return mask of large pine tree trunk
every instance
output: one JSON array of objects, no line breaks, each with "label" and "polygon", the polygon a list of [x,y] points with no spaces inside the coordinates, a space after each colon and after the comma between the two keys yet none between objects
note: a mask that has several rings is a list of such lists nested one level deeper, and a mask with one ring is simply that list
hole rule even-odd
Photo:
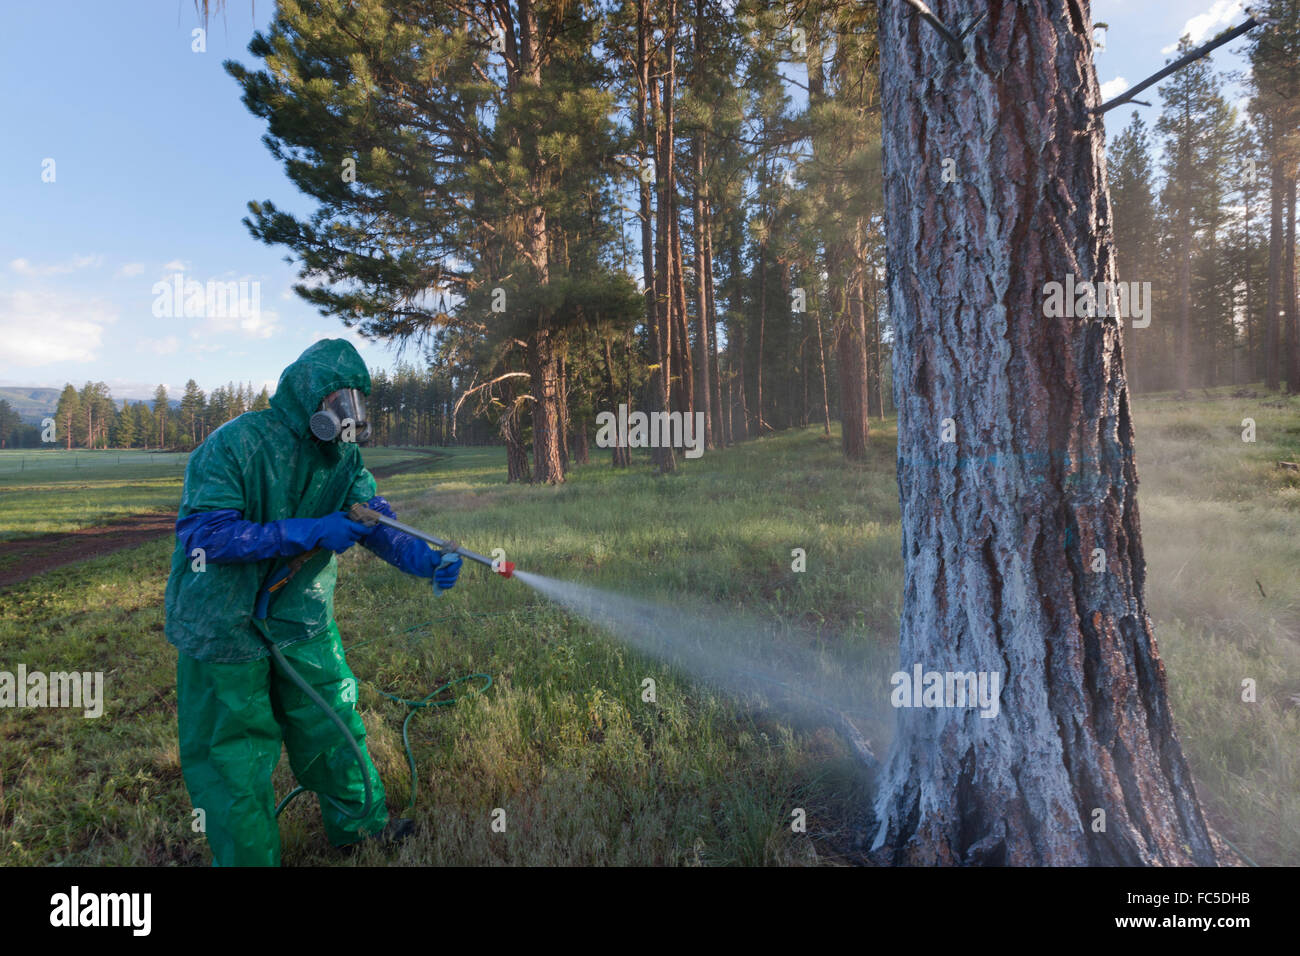
[{"label": "large pine tree trunk", "polygon": [[1287,339],[1286,361],[1288,390],[1293,394],[1300,393],[1300,324],[1297,319],[1297,298],[1295,249],[1296,245],[1296,207],[1297,187],[1293,168],[1288,175],[1288,192],[1286,208],[1286,251],[1283,271],[1284,285],[1283,299]]},{"label": "large pine tree trunk", "polygon": [[[655,178],[641,177],[639,191],[643,283],[646,302],[646,325],[652,345],[655,367],[651,377],[652,410],[668,410],[668,357],[664,333],[659,284],[655,268],[656,246],[653,226],[655,213],[652,209],[651,196],[658,183],[651,181],[661,174],[658,168],[659,147],[657,130],[652,133],[647,116],[647,97],[657,111],[658,97],[656,82],[651,75],[651,57],[649,45],[652,26],[649,21],[648,0],[637,0],[637,46],[636,63],[638,90],[636,107],[640,154],[644,160],[652,156],[655,160]],[[630,451],[616,448],[613,457],[615,467],[630,463]]]},{"label": "large pine tree trunk", "polygon": [[693,361],[688,330],[684,269],[684,256],[680,225],[680,211],[675,184],[670,195],[670,227],[672,249],[671,264],[671,285],[674,302],[673,314],[675,322],[674,341],[678,346],[678,353],[673,365],[678,371],[678,407],[684,415],[694,411],[695,406]]},{"label": "large pine tree trunk", "polygon": [[[1096,224],[1110,219],[1100,122],[1090,126],[1088,107],[1100,102],[1089,43],[1088,4],[1032,0],[952,0],[934,8],[954,29],[967,17],[987,13],[971,37],[975,62],[959,62],[937,33],[902,2],[882,6],[881,29],[888,290],[896,336],[893,356],[905,578],[899,670],[996,673],[1002,679],[996,717],[960,706],[903,708],[876,804],[878,859],[893,863],[1078,864],[1215,863],[1215,853],[1171,719],[1164,672],[1146,609],[1132,432],[1119,329],[1115,319],[1045,318],[1042,291],[1047,281],[1114,279],[1113,245]],[[959,182],[941,182],[943,158],[955,158]],[[945,418],[956,424],[955,442],[942,442]]]},{"label": "large pine tree trunk", "polygon": [[[705,161],[706,133],[701,129],[695,133],[693,147],[694,158],[693,211],[693,242],[695,257],[695,280],[697,323],[696,356],[695,363],[697,379],[695,394],[699,410],[704,413],[704,432],[703,439],[705,447],[713,448],[712,427],[708,302],[706,274],[707,270],[705,233],[707,229],[705,210],[706,202]],[[695,33],[696,75],[700,78],[703,60],[702,37],[704,26],[704,0],[696,0]]]},{"label": "large pine tree trunk", "polygon": [[[603,340],[604,364],[604,375],[608,409],[616,414],[618,399],[614,383],[612,351],[609,338],[607,335]],[[616,442],[611,449],[612,455],[611,459],[613,467],[627,467],[630,463],[630,451],[626,446],[620,445]]]},{"label": "large pine tree trunk", "polygon": [[[552,484],[564,482],[564,471],[561,450],[562,445],[558,358],[550,316],[544,307],[536,317],[535,329],[527,337],[527,359],[534,399],[532,410],[533,442],[533,482]],[[538,87],[542,82],[541,28],[534,0],[519,0],[516,11],[518,36],[515,56],[517,75],[512,82],[511,92],[520,86]],[[524,210],[522,227],[524,248],[537,286],[543,289],[549,285],[550,252],[547,212],[543,205],[536,203]],[[532,150],[529,187],[534,197],[544,195],[548,174],[546,161],[540,152],[537,129],[531,129]]]},{"label": "large pine tree trunk", "polygon": [[708,317],[711,419],[713,423],[710,448],[731,443],[723,425],[721,387],[718,351],[716,302],[715,298],[712,237],[713,221],[711,204],[706,198],[705,209],[705,271],[706,309]]},{"label": "large pine tree trunk", "polygon": [[532,408],[533,446],[533,482],[556,484],[564,482],[564,475],[561,448],[560,412],[558,394],[558,362],[552,333],[545,329],[540,329],[529,336],[527,355],[534,402]]},{"label": "large pine tree trunk", "polygon": [[1281,342],[1279,320],[1281,290],[1282,248],[1284,232],[1283,209],[1286,186],[1284,178],[1284,161],[1279,153],[1280,145],[1275,129],[1270,137],[1270,211],[1268,265],[1265,328],[1265,377],[1266,387],[1271,390],[1278,388],[1280,377],[1280,346]]},{"label": "large pine tree trunk", "polygon": [[843,312],[836,348],[842,434],[842,451],[848,460],[860,460],[866,456],[869,426],[867,404],[867,370],[865,344],[865,326],[861,284],[858,276],[850,275],[843,287]]},{"label": "large pine tree trunk", "polygon": [[824,340],[822,332],[820,303],[814,312],[816,326],[818,357],[818,366],[820,378],[823,409],[824,435],[830,436],[830,416]]},{"label": "large pine tree trunk", "polygon": [[[657,349],[656,400],[662,412],[670,412],[673,395],[673,366],[675,359],[673,304],[675,300],[673,286],[671,229],[674,145],[672,113],[675,72],[676,1],[669,0],[665,11],[664,44],[663,93],[652,75],[649,84],[655,128],[656,218],[655,241],[656,271],[654,277],[657,326]],[[676,470],[676,456],[671,448],[658,447],[651,453],[662,473]]]}]

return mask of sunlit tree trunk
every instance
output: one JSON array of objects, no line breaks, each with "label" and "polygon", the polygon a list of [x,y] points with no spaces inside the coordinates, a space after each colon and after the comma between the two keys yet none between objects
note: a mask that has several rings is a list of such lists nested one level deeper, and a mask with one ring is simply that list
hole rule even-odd
[{"label": "sunlit tree trunk", "polygon": [[1282,269],[1284,233],[1283,210],[1286,188],[1278,134],[1274,124],[1270,124],[1270,205],[1268,271],[1266,296],[1265,341],[1265,385],[1270,391],[1279,387],[1281,375],[1281,342],[1279,313],[1281,309]]},{"label": "sunlit tree trunk", "polygon": [[1283,297],[1285,321],[1287,332],[1286,362],[1288,389],[1291,393],[1300,393],[1300,324],[1297,319],[1296,250],[1296,206],[1297,186],[1293,167],[1289,177],[1286,211],[1286,248],[1283,272]]},{"label": "sunlit tree trunk", "polygon": [[[905,3],[882,5],[881,30],[888,291],[896,337],[893,356],[905,581],[900,638],[900,671],[973,672],[1001,677],[996,717],[972,707],[899,707],[896,740],[880,781],[875,848],[879,861],[907,864],[1214,864],[1215,853],[1173,725],[1164,672],[1146,606],[1132,429],[1119,326],[1114,318],[1046,318],[1044,283],[1115,279],[1101,127],[1088,112],[1100,101],[1090,48],[1091,23],[1087,3],[1046,0],[951,0],[934,8],[953,27],[986,13],[968,42],[974,62],[965,62]],[[957,182],[942,181],[943,159],[955,160]]]}]

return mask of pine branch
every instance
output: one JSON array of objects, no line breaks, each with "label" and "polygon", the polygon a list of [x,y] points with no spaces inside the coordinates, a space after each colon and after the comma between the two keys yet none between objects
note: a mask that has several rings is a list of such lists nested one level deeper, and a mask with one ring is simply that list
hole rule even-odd
[{"label": "pine branch", "polygon": [[1225,32],[1175,61],[1160,71],[1116,97],[1092,110],[1094,115],[1100,115],[1131,100],[1140,92],[1194,61],[1207,55],[1215,49],[1243,34],[1256,26],[1263,25],[1253,16],[1237,27]]}]

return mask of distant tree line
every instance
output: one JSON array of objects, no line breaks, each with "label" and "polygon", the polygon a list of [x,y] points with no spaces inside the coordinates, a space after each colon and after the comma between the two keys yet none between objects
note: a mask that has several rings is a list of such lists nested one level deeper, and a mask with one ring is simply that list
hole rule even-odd
[{"label": "distant tree line", "polygon": [[[65,448],[171,449],[183,450],[195,447],[223,423],[245,412],[269,408],[269,395],[266,387],[256,394],[251,384],[233,383],[215,389],[207,396],[191,378],[186,384],[178,409],[172,409],[166,385],[158,385],[151,401],[125,401],[120,409],[105,382],[86,382],[80,390],[69,384],[64,386],[53,415],[55,446]],[[37,427],[37,444],[43,430]]]},{"label": "distant tree line", "polygon": [[[1119,279],[1151,282],[1155,301],[1151,326],[1125,332],[1130,384],[1142,391],[1252,383],[1300,392],[1300,331],[1297,314],[1296,260],[1297,178],[1300,174],[1300,5],[1293,0],[1276,0],[1262,6],[1272,23],[1251,33],[1245,115],[1224,97],[1225,75],[1215,73],[1208,57],[1181,69],[1158,87],[1162,109],[1152,129],[1135,114],[1111,146],[1108,161]],[[1185,36],[1176,55],[1182,56],[1192,45]]]},{"label": "distant tree line", "polygon": [[86,382],[80,390],[69,383],[64,386],[52,416],[54,442],[42,440],[51,432],[43,425],[23,422],[6,401],[0,399],[0,447],[19,448],[46,447],[96,449],[165,449],[185,450],[197,446],[215,428],[246,411],[270,407],[267,388],[256,394],[251,384],[230,383],[206,396],[193,379],[188,381],[178,409],[172,409],[166,385],[158,386],[151,401],[125,401],[120,409],[105,382]]},{"label": "distant tree line", "polygon": [[[53,445],[65,449],[154,449],[187,450],[198,446],[217,427],[247,411],[259,411],[270,407],[270,395],[266,387],[255,393],[251,383],[229,383],[206,394],[192,378],[186,384],[178,406],[173,409],[167,387],[159,384],[151,401],[126,401],[119,410],[105,382],[88,382],[79,390],[70,384],[65,385],[53,414],[55,442],[42,442],[42,426],[24,422],[6,401],[0,399],[0,447],[21,448]],[[452,426],[455,398],[446,372],[432,367],[422,371],[409,364],[400,364],[392,371],[372,370],[372,389],[368,406],[373,429],[372,445],[482,444],[500,442],[496,432],[487,422],[462,409],[460,428]]]}]

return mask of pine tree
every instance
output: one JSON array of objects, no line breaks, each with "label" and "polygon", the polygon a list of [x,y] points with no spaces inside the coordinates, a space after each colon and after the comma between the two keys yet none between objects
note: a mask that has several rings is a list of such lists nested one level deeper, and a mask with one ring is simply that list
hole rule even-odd
[{"label": "pine tree", "polygon": [[111,437],[111,443],[113,447],[127,449],[134,447],[137,441],[136,420],[131,403],[126,402],[117,417]]},{"label": "pine tree", "polygon": [[[1285,275],[1288,234],[1295,235],[1285,220],[1286,198],[1295,185],[1297,158],[1300,153],[1300,4],[1293,0],[1267,0],[1261,5],[1270,22],[1268,29],[1253,32],[1250,55],[1254,93],[1251,104],[1268,157],[1270,205],[1265,328],[1265,379],[1268,389],[1277,389],[1283,377],[1287,377],[1292,391],[1300,390],[1300,336],[1292,329],[1284,356],[1282,311],[1295,318],[1294,292],[1286,305],[1288,281]],[[1289,279],[1294,289],[1294,268]],[[1294,240],[1290,257],[1294,258]]]},{"label": "pine tree", "polygon": [[[1112,202],[1117,278],[1125,282],[1154,282],[1159,258],[1155,176],[1151,155],[1152,146],[1147,126],[1134,110],[1130,123],[1116,138],[1108,154],[1108,169]],[[1165,350],[1149,347],[1150,337],[1160,335],[1164,322],[1154,328],[1134,329],[1126,338],[1126,355],[1130,386],[1136,391],[1140,385],[1154,383],[1153,370],[1149,365],[1166,362]]]},{"label": "pine tree", "polygon": [[[323,276],[329,284],[295,288],[304,298],[362,332],[410,341],[464,318],[493,327],[498,342],[522,341],[530,382],[535,481],[562,482],[560,398],[557,393],[563,323],[604,304],[602,297],[630,285],[608,263],[590,255],[578,265],[568,254],[580,234],[575,224],[616,164],[611,95],[600,88],[604,73],[596,53],[600,11],[592,0],[531,0],[506,6],[483,0],[454,5],[420,1],[395,7],[375,0],[346,5],[281,6],[269,32],[255,36],[249,51],[275,64],[275,70],[251,71],[232,61],[225,67],[241,83],[249,110],[269,120],[268,140],[291,180],[318,203],[314,215],[304,222],[266,202],[250,204],[248,227],[258,239],[291,247],[307,275]],[[462,300],[453,316],[440,290]]]},{"label": "pine tree", "polygon": [[159,449],[167,447],[167,429],[169,418],[169,402],[168,395],[165,385],[160,384],[155,391],[153,403],[154,434],[158,441]]},{"label": "pine tree", "polygon": [[1236,161],[1231,178],[1238,184],[1233,200],[1242,212],[1234,220],[1229,232],[1229,254],[1230,281],[1239,295],[1234,301],[1234,313],[1240,308],[1245,342],[1244,381],[1254,381],[1262,378],[1264,374],[1261,330],[1264,322],[1264,298],[1261,291],[1266,280],[1266,249],[1260,239],[1259,230],[1265,209],[1262,201],[1265,189],[1264,158],[1257,131],[1252,123],[1242,123],[1237,128],[1234,150]]},{"label": "pine tree", "polygon": [[77,391],[70,383],[65,385],[56,408],[55,417],[58,426],[63,429],[65,445],[66,449],[71,450],[74,436],[74,428],[82,416],[81,400]]},{"label": "pine tree", "polygon": [[864,457],[869,430],[868,365],[868,314],[875,311],[867,301],[868,273],[873,284],[875,275],[867,249],[868,221],[880,207],[879,120],[876,110],[878,64],[875,10],[829,3],[809,6],[810,25],[808,50],[809,108],[806,120],[810,134],[812,158],[805,173],[815,202],[813,224],[824,255],[828,302],[833,323],[843,450],[849,460]]},{"label": "pine tree", "polygon": [[22,427],[22,421],[7,400],[0,399],[0,448],[14,447],[11,444]]},{"label": "pine tree", "polygon": [[200,431],[205,400],[205,394],[198,386],[195,380],[191,378],[186,383],[179,410],[181,425],[185,432],[191,447],[197,446],[201,439]]},{"label": "pine tree", "polygon": [[146,402],[137,402],[132,407],[134,423],[133,430],[136,436],[136,447],[147,449],[151,447],[151,437],[154,431],[154,417]]},{"label": "pine tree", "polygon": [[[1177,272],[1174,284],[1176,345],[1174,359],[1177,388],[1182,392],[1187,389],[1193,368],[1192,339],[1193,289],[1192,266],[1198,252],[1198,236],[1204,226],[1215,218],[1214,206],[1215,190],[1207,160],[1215,147],[1211,139],[1220,130],[1220,113],[1225,106],[1209,58],[1200,59],[1177,71],[1158,89],[1164,105],[1155,127],[1161,137],[1165,155],[1162,204],[1169,218],[1173,257]],[[1179,42],[1177,53],[1180,57],[1193,47],[1186,35]],[[1208,246],[1211,238],[1200,234],[1199,238]]]}]

